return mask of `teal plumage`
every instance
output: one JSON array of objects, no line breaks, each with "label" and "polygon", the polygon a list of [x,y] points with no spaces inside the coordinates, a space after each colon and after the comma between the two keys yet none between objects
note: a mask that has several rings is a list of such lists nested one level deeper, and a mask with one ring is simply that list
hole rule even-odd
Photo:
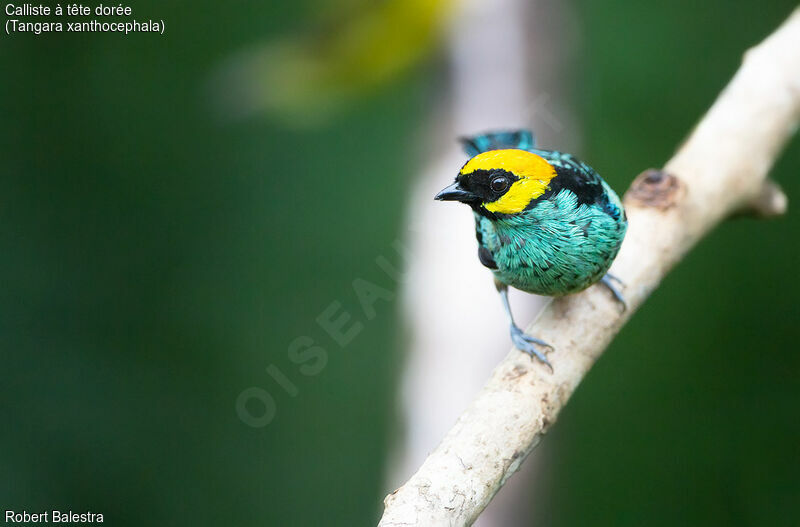
[{"label": "teal plumage", "polygon": [[[546,197],[541,197],[535,206],[517,214],[497,217],[495,220],[475,212],[476,230],[479,246],[487,250],[497,267],[491,270],[498,281],[521,290],[539,295],[558,296],[575,293],[599,281],[608,270],[619,249],[627,228],[627,223],[618,195],[587,165],[580,163],[580,170],[589,178],[597,178],[605,194],[600,203],[580,203],[574,191],[564,188]],[[559,161],[547,159],[564,154],[533,150],[553,164]]]},{"label": "teal plumage", "polygon": [[532,133],[523,130],[491,133],[462,139],[465,150],[471,157],[461,170],[454,183],[438,194],[436,199],[462,201],[474,210],[480,262],[491,270],[511,320],[511,337],[518,348],[547,362],[536,346],[546,344],[522,332],[513,321],[507,297],[507,286],[540,295],[559,296],[575,293],[601,281],[610,288],[619,301],[622,297],[609,281],[607,272],[619,250],[627,228],[627,219],[619,197],[593,168],[569,154],[536,148]]}]

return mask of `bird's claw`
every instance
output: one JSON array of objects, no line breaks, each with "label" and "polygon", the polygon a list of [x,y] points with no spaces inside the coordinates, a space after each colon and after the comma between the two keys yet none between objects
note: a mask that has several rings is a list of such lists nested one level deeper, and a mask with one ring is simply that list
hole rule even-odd
[{"label": "bird's claw", "polygon": [[510,327],[510,331],[513,339],[516,337],[522,339],[527,342],[538,345],[552,348],[552,346],[545,342],[539,339],[525,333],[522,329],[515,325]]},{"label": "bird's claw", "polygon": [[533,358],[534,356],[547,366],[552,372],[552,367],[543,352],[542,352],[536,348],[537,345],[547,347],[552,349],[552,346],[543,341],[525,333],[521,329],[515,325],[512,325],[510,329],[511,340],[517,349],[529,355]]},{"label": "bird's claw", "polygon": [[622,306],[623,312],[627,310],[627,304],[623,296],[620,291],[616,288],[612,282],[616,282],[619,286],[624,287],[624,284],[621,279],[609,273],[606,273],[601,280],[601,283],[607,287],[611,292],[615,298]]}]

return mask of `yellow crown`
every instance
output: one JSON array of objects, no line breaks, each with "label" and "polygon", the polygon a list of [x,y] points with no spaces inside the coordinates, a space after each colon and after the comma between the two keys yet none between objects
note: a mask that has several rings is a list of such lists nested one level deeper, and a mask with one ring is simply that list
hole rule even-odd
[{"label": "yellow crown", "polygon": [[506,193],[494,202],[484,204],[484,208],[492,212],[504,214],[514,214],[523,211],[533,199],[538,198],[547,190],[549,183],[556,175],[555,169],[543,158],[533,153],[523,150],[515,149],[491,150],[490,151],[479,154],[465,164],[460,173],[466,176],[478,170],[490,170],[503,169],[517,176],[519,180],[513,183]]}]

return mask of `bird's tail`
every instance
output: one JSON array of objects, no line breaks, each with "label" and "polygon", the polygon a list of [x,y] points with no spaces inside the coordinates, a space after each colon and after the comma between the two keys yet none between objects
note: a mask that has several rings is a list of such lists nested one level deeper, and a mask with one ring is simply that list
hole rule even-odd
[{"label": "bird's tail", "polygon": [[469,137],[463,137],[459,138],[463,148],[467,154],[471,157],[490,150],[505,149],[521,149],[526,150],[535,147],[535,139],[533,133],[529,130],[521,130],[499,131],[486,133]]}]

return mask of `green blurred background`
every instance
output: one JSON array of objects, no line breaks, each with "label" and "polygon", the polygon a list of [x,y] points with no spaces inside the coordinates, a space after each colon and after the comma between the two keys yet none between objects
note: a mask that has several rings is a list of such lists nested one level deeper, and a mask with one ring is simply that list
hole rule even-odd
[{"label": "green blurred background", "polygon": [[[360,277],[396,290],[374,262],[402,232],[408,189],[422,162],[419,139],[443,85],[442,57],[433,38],[412,66],[348,93],[325,121],[292,127],[293,115],[223,118],[207,96],[219,66],[252,44],[302,33],[331,16],[343,23],[359,14],[358,2],[271,2],[264,4],[199,2],[134,2],[134,13],[167,21],[166,35],[0,35],[0,296],[3,381],[0,385],[0,502],[5,509],[100,511],[111,525],[371,525],[382,510],[387,451],[396,432],[395,392],[403,360],[396,302],[378,302],[375,320],[365,321],[350,283]],[[800,218],[792,209],[786,217],[767,223],[744,219],[728,222],[704,240],[664,282],[584,381],[546,441],[559,444],[547,468],[548,498],[539,525],[798,525],[800,496],[800,393],[798,245]],[[743,51],[774,29],[796,5],[793,1],[746,2],[677,0],[659,5],[628,0],[574,1],[581,35],[574,105],[585,130],[583,156],[621,190],[642,170],[663,163],[738,67]],[[353,342],[342,350],[314,321],[334,301],[366,324]],[[235,403],[242,390],[255,386],[274,397],[276,413],[268,427],[250,428],[238,418]],[[328,351],[328,363],[319,375],[305,376],[286,354],[297,336],[308,336]],[[791,199],[800,198],[800,143],[795,139],[773,171]],[[265,369],[274,364],[297,389],[290,396]]]}]

